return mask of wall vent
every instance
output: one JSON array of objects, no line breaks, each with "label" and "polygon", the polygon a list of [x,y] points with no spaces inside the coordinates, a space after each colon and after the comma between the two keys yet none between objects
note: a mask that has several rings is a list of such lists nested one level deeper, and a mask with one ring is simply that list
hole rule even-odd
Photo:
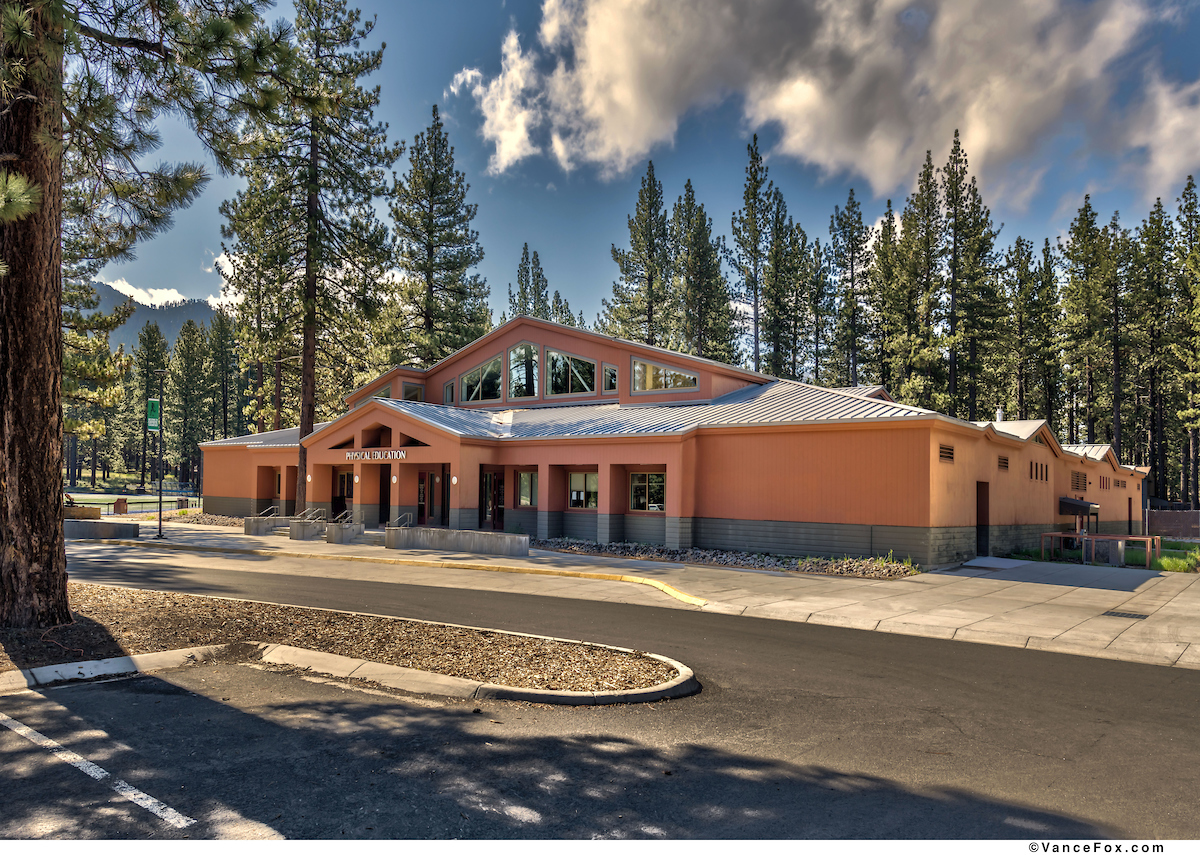
[{"label": "wall vent", "polygon": [[947,445],[939,445],[939,460],[947,462],[954,462],[954,447]]},{"label": "wall vent", "polygon": [[1087,490],[1087,477],[1085,472],[1075,471],[1071,471],[1071,490],[1076,491],[1083,492]]},{"label": "wall vent", "polygon": [[1009,470],[1009,458],[1006,456],[998,456],[998,467],[1000,470],[1007,471]]}]

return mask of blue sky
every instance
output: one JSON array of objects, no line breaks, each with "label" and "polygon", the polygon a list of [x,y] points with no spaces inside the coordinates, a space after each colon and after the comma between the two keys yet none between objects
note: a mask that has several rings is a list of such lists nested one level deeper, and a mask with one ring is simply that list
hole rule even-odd
[{"label": "blue sky", "polygon": [[[1200,170],[1200,10],[1195,3],[931,0],[855,4],[846,0],[551,0],[540,2],[455,0],[448,2],[363,2],[363,13],[379,17],[375,36],[387,44],[382,70],[369,80],[383,89],[378,118],[388,123],[390,137],[408,142],[429,124],[431,107],[438,104],[479,212],[475,222],[486,256],[479,269],[491,286],[494,317],[501,315],[524,242],[538,252],[549,281],[591,323],[617,275],[609,245],[623,246],[647,159],[653,160],[669,207],[690,178],[718,233],[729,235],[731,214],[740,206],[747,145],[754,133],[793,215],[809,234],[826,240],[830,215],[853,187],[869,223],[881,216],[888,197],[901,210],[927,148],[941,165],[957,127],[1006,246],[1018,235],[1040,241],[1062,235],[1087,192],[1105,220],[1118,209],[1126,226],[1137,225],[1158,195],[1172,208],[1187,176]],[[220,294],[220,203],[239,187],[237,179],[215,175],[201,199],[176,217],[174,229],[139,247],[136,261],[106,267],[99,277],[146,302],[173,296],[204,298]],[[166,120],[160,159],[211,161],[183,126]]]}]

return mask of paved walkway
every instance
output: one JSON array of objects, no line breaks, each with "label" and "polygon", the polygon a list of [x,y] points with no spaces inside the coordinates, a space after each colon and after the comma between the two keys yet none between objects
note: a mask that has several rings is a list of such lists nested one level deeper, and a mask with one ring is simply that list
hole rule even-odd
[{"label": "paved walkway", "polygon": [[271,556],[279,560],[237,563],[242,570],[535,594],[690,609],[1027,648],[1139,662],[1200,669],[1200,574],[1159,573],[1136,569],[982,558],[955,569],[933,571],[902,579],[873,580],[574,555],[534,550],[527,559],[415,550],[402,551],[361,544],[333,545],[320,541],[294,541],[278,536],[249,537],[234,529],[173,523],[164,524],[165,541],[153,539],[157,527],[143,523],[139,548],[229,551]]}]

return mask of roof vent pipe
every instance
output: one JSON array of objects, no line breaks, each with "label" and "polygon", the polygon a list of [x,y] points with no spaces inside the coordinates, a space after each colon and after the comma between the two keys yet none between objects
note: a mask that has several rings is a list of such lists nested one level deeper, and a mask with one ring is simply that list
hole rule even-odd
[{"label": "roof vent pipe", "polygon": [[1002,422],[1004,419],[1004,414],[1002,408],[997,408],[995,420],[997,422]]}]

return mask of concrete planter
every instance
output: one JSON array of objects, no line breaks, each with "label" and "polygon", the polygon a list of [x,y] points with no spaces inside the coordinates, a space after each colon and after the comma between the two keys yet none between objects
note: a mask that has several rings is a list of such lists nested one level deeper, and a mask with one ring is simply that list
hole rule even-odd
[{"label": "concrete planter", "polygon": [[385,547],[391,549],[426,549],[492,555],[521,557],[529,555],[529,536],[492,532],[412,527],[388,527],[385,532]]},{"label": "concrete planter", "polygon": [[64,506],[64,519],[73,520],[99,520],[101,516],[101,509],[97,507],[71,506]]},{"label": "concrete planter", "polygon": [[311,540],[319,538],[325,535],[327,526],[326,521],[316,521],[292,519],[289,524],[289,538],[295,540]]},{"label": "concrete planter", "polygon": [[248,535],[261,536],[272,534],[277,527],[288,521],[287,518],[282,518],[277,517],[246,517],[244,521],[244,534]]},{"label": "concrete planter", "polygon": [[332,523],[327,525],[325,534],[327,543],[338,544],[342,544],[350,542],[365,529],[362,525],[350,523]]},{"label": "concrete planter", "polygon": [[130,539],[139,537],[139,524],[135,522],[122,522],[93,519],[66,519],[64,523],[64,538],[73,540]]}]

